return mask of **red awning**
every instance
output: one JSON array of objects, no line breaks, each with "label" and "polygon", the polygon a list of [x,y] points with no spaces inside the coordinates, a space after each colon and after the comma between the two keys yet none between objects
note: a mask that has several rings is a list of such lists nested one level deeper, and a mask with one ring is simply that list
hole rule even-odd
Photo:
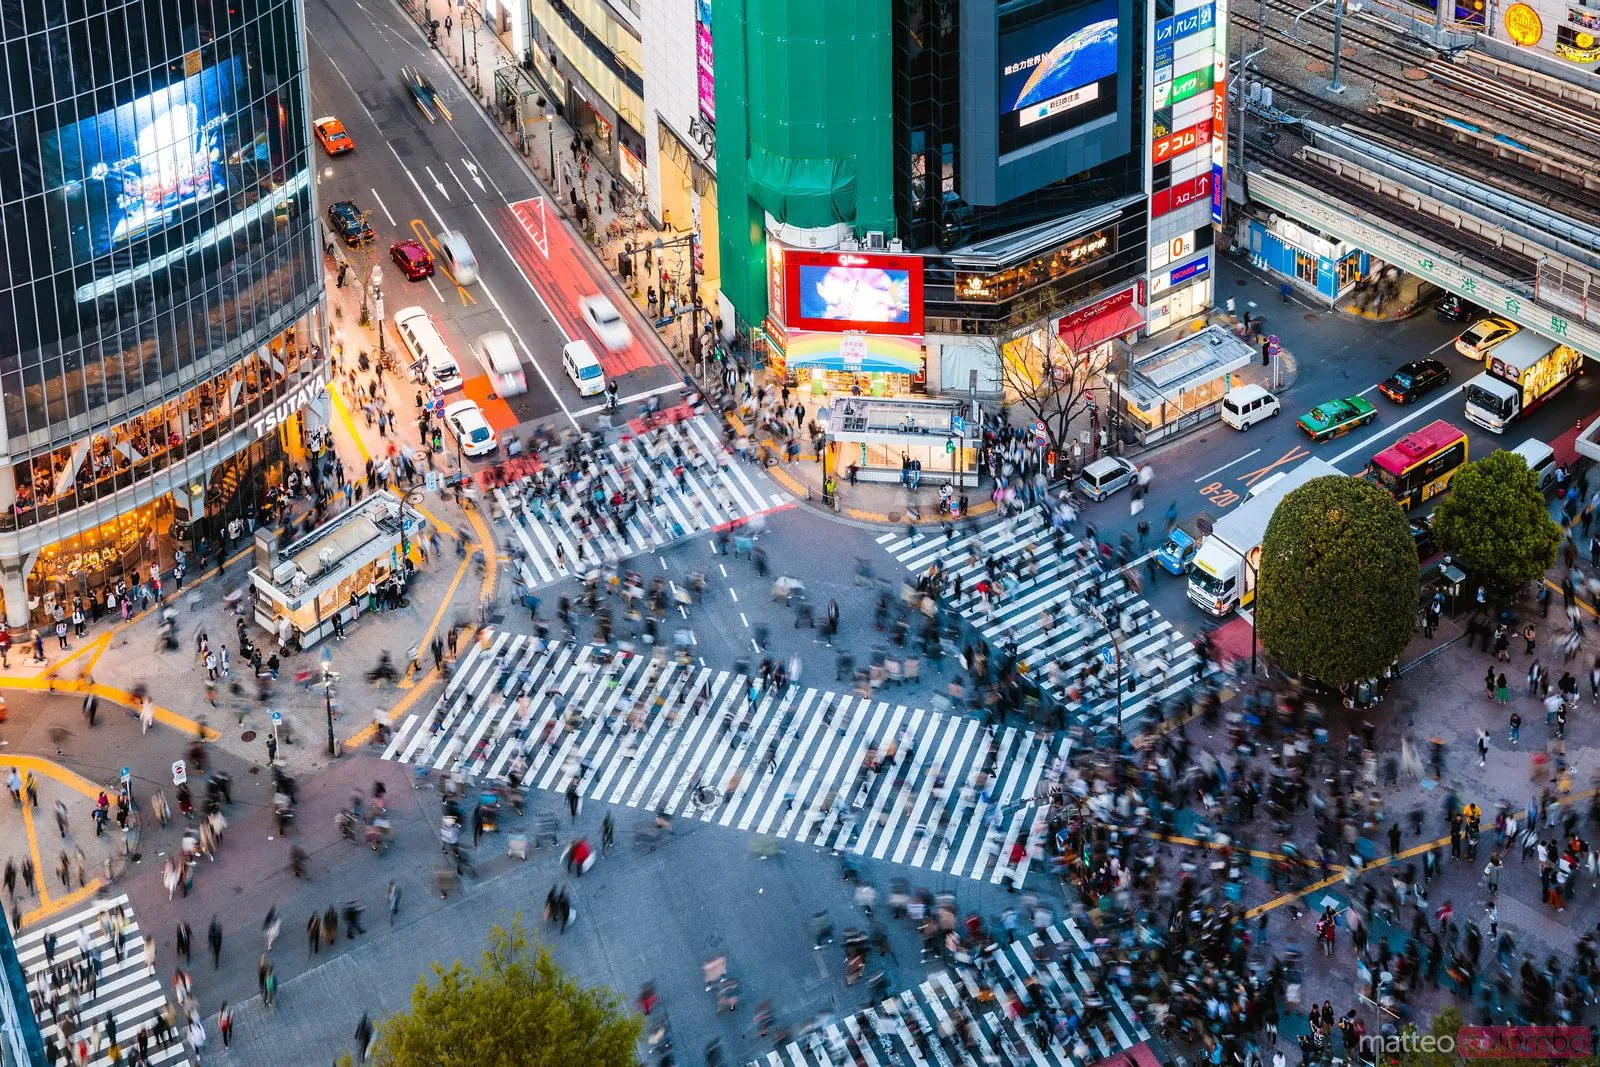
[{"label": "red awning", "polygon": [[1145,323],[1144,309],[1138,306],[1135,300],[1137,285],[1124,290],[1062,317],[1058,323],[1058,337],[1074,350],[1085,350],[1143,327]]}]

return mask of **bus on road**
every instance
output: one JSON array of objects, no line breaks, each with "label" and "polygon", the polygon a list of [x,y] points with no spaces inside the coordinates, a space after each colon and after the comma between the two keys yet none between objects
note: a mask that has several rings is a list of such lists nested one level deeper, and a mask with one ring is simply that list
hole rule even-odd
[{"label": "bus on road", "polygon": [[1468,461],[1468,440],[1464,431],[1443,420],[1438,420],[1405,436],[1372,458],[1362,477],[1389,491],[1404,512],[1444,492],[1455,472]]}]

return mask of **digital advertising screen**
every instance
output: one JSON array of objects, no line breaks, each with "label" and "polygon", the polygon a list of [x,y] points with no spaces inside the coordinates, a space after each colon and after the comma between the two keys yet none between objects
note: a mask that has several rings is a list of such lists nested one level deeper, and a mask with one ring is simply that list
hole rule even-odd
[{"label": "digital advertising screen", "polygon": [[923,332],[922,267],[921,257],[846,253],[817,253],[789,250],[784,259],[788,285],[787,304],[789,328],[835,332],[858,330],[887,335],[915,335]]},{"label": "digital advertising screen", "polygon": [[45,134],[41,140],[46,173],[60,176],[69,222],[69,239],[62,252],[70,251],[70,262],[82,264],[161,232],[228,194],[230,182],[238,179],[255,146],[239,144],[231,129],[234,124],[236,60],[230,60],[102,113]]},{"label": "digital advertising screen", "polygon": [[1097,0],[1069,11],[1050,15],[1002,33],[999,39],[999,150],[1002,156],[1116,111],[1119,58],[1118,6],[1116,0]]}]

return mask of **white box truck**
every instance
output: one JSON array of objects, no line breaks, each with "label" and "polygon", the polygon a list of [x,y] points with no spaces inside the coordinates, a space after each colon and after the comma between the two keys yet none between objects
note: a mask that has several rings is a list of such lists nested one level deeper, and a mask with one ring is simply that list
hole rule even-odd
[{"label": "white box truck", "polygon": [[1485,371],[1469,381],[1465,388],[1465,418],[1495,433],[1502,433],[1512,421],[1532,410],[1558,393],[1582,372],[1583,356],[1571,347],[1540,336],[1530,330],[1523,330],[1491,349],[1485,359]]},{"label": "white box truck", "polygon": [[1202,544],[1189,570],[1188,595],[1190,600],[1209,614],[1223,616],[1252,601],[1255,593],[1262,541],[1271,518],[1281,500],[1295,489],[1316,478],[1344,475],[1327,462],[1314,458],[1275,478],[1273,483],[1218,520]]}]

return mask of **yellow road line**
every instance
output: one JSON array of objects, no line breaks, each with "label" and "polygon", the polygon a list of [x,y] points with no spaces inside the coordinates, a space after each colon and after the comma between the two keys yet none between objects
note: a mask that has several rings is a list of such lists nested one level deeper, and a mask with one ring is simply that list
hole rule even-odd
[{"label": "yellow road line", "polygon": [[437,630],[445,613],[452,605],[454,596],[476,553],[472,553],[461,561],[434,616],[417,643],[419,651],[416,659],[407,665],[406,671],[400,684],[404,687],[410,682],[415,671],[415,664],[427,656],[429,644]]},{"label": "yellow road line", "polygon": [[[97,683],[39,677],[0,677],[0,689],[5,689],[62,694],[91,693],[133,710],[139,710],[139,701],[129,692],[118,688]],[[198,722],[159,705],[153,705],[154,721],[197,737],[202,729]],[[217,740],[222,735],[214,728],[204,727],[204,736],[207,741]]]},{"label": "yellow road line", "polygon": [[334,407],[352,440],[358,449],[364,461],[370,460],[372,456],[358,433],[349,411],[342,400],[336,382],[330,384],[329,393]]},{"label": "yellow road line", "polygon": [[20,920],[23,926],[31,925],[50,917],[55,914],[68,910],[95,896],[100,890],[103,884],[102,880],[97,877],[88,880],[85,885],[73,891],[66,896],[25,913]]},{"label": "yellow road line", "polygon": [[51,869],[45,866],[39,848],[36,828],[33,816],[32,807],[25,799],[22,808],[22,813],[29,850],[36,872],[36,885],[41,909],[49,908],[50,902],[47,886]]},{"label": "yellow road line", "polygon": [[107,632],[92,645],[94,652],[80,670],[80,677],[87,676],[91,674],[94,667],[103,654],[109,649],[112,639],[119,632],[120,626]]},{"label": "yellow road line", "polygon": [[485,560],[485,573],[480,592],[480,603],[490,603],[493,599],[498,573],[498,562],[494,548],[493,535],[475,506],[466,510],[468,520],[478,537]]},{"label": "yellow road line", "polygon": [[0,768],[16,767],[23,774],[30,771],[51,779],[76,791],[92,800],[96,800],[103,787],[46,758],[28,755],[9,754],[0,756]]},{"label": "yellow road line", "polygon": [[[1273,860],[1280,860],[1301,866],[1320,867],[1319,862],[1302,856],[1292,856],[1282,853],[1256,849],[1239,850],[1236,845],[1229,845],[1236,851],[1243,851],[1252,857]],[[1221,850],[1224,846],[1217,842],[1200,840],[1180,835],[1166,835],[1147,831],[1147,836],[1160,840],[1190,847],[1200,847],[1212,850]],[[1342,872],[1345,868],[1340,865],[1334,865],[1335,869]]]},{"label": "yellow road line", "polygon": [[446,524],[426,508],[420,505],[412,505],[413,509],[430,521],[438,532],[454,540],[462,540],[453,524]]},{"label": "yellow road line", "polygon": [[[492,602],[497,577],[498,565],[494,552],[491,532],[476,508],[468,508],[467,517],[480,541],[479,550],[483,552],[486,560],[484,577],[480,592],[480,603],[486,604]],[[388,710],[388,720],[391,724],[402,718],[421,697],[431,689],[431,683],[441,675],[437,668],[431,668],[414,682],[414,687]],[[369,722],[344,742],[347,748],[360,748],[370,743],[377,732],[375,724]],[[458,572],[435,620],[435,627],[450,603],[465,569],[465,562]],[[459,642],[470,643],[477,635],[474,627],[465,627],[459,637]]]},{"label": "yellow road line", "polygon": [[49,662],[41,673],[48,675],[54,673],[72,661],[93,652],[96,654],[90,658],[89,663],[80,670],[80,675],[89,671],[90,667],[99,654],[97,650],[103,650],[110,637],[109,633],[81,644],[67,655],[63,657]]}]

